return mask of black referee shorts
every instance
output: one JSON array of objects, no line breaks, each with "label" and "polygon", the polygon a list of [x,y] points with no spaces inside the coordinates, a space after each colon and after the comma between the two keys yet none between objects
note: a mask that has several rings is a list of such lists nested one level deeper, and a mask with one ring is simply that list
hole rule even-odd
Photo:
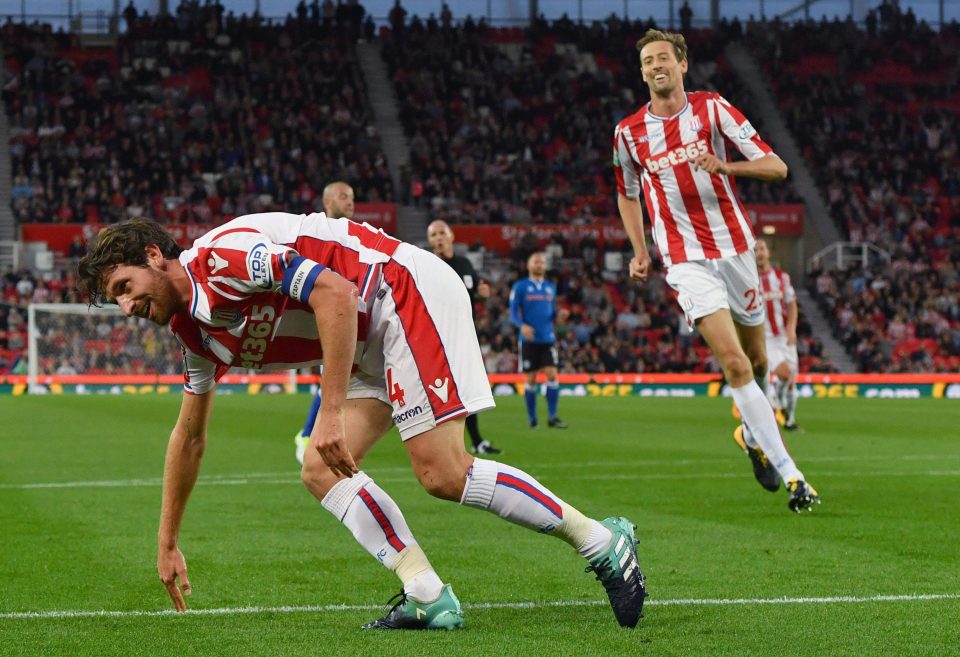
[{"label": "black referee shorts", "polygon": [[519,372],[535,372],[546,367],[558,367],[558,352],[555,344],[545,343],[536,343],[522,342],[519,346]]}]

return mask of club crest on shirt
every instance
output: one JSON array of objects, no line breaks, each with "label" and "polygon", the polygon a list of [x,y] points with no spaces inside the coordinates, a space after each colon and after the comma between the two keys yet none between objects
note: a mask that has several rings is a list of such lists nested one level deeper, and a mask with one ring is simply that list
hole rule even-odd
[{"label": "club crest on shirt", "polygon": [[273,283],[270,262],[270,254],[266,246],[262,243],[254,246],[248,254],[246,262],[249,276],[251,281],[261,288],[267,289],[271,288]]},{"label": "club crest on shirt", "polygon": [[703,125],[701,120],[699,116],[695,116],[690,120],[689,125],[690,129],[695,132],[698,132],[703,129]]}]

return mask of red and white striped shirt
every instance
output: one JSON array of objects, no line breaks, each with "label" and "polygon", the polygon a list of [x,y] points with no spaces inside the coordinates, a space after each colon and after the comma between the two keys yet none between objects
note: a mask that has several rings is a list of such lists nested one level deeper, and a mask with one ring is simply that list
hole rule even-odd
[{"label": "red and white striped shirt", "polygon": [[788,305],[796,301],[796,294],[788,273],[771,266],[766,272],[759,273],[761,290],[766,307],[765,333],[767,338],[786,336],[787,316]]},{"label": "red and white striped shirt", "polygon": [[232,366],[257,369],[287,369],[319,363],[323,357],[314,314],[308,305],[280,292],[286,266],[285,255],[291,251],[332,270],[359,288],[357,360],[362,352],[368,329],[367,309],[383,281],[382,268],[401,242],[372,227],[343,219],[328,219],[324,214],[298,215],[283,213],[262,213],[239,217],[197,239],[189,250],[182,252],[179,259],[194,287],[189,308],[173,316],[170,327],[184,350],[185,392],[195,394],[206,392]]},{"label": "red and white striped shirt", "polygon": [[737,197],[733,177],[693,169],[693,159],[709,152],[724,161],[729,161],[728,146],[732,145],[751,161],[773,153],[742,113],[716,92],[688,92],[685,107],[672,117],[660,117],[650,113],[649,104],[617,124],[614,137],[613,160],[619,193],[631,199],[638,199],[642,187],[648,214],[652,219],[653,237],[666,267],[681,262],[729,257],[745,252],[754,245],[754,236],[746,210]]}]

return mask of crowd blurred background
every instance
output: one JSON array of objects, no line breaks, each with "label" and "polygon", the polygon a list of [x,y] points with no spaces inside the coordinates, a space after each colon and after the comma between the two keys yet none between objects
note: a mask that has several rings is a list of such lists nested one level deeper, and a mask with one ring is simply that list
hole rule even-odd
[{"label": "crowd blurred background", "polygon": [[[73,34],[43,24],[8,20],[0,29],[6,68],[1,90],[9,127],[12,211],[20,224],[102,224],[144,214],[167,224],[218,224],[237,215],[271,210],[319,212],[322,187],[334,178],[349,181],[358,199],[411,205],[452,224],[616,225],[615,188],[610,159],[612,127],[646,100],[633,43],[652,23],[610,16],[606,21],[535,20],[525,27],[491,27],[483,18],[455,17],[446,4],[437,16],[417,17],[396,11],[380,26],[357,3],[303,2],[282,22],[228,12],[218,3],[190,0],[164,18],[129,9],[115,50],[86,52]],[[750,115],[751,95],[732,73],[723,46],[739,39],[758,60],[843,237],[872,244],[890,256],[861,266],[808,271],[804,281],[833,332],[861,372],[927,372],[960,370],[960,158],[956,143],[960,102],[960,29],[955,21],[933,29],[886,2],[861,25],[848,21],[724,21],[711,29],[685,29],[693,56],[686,88],[718,90]],[[688,328],[659,270],[643,287],[605,266],[606,249],[624,253],[625,246],[555,235],[550,273],[559,290],[558,340],[564,372],[719,372],[701,338]],[[40,322],[43,373],[180,372],[179,353],[166,331],[124,318],[43,313]],[[77,239],[52,272],[5,270],[0,281],[0,373],[24,371],[27,303],[78,303],[70,268],[86,246]],[[519,239],[510,254],[484,254],[482,275],[493,283],[491,299],[477,308],[477,328],[489,372],[516,372],[516,330],[508,321],[507,296],[534,244]],[[376,43],[389,73],[410,155],[395,189],[358,58],[357,42]],[[798,330],[802,372],[830,372],[836,369],[803,316]],[[792,184],[765,184],[737,180],[742,200],[761,203],[799,202]]]}]

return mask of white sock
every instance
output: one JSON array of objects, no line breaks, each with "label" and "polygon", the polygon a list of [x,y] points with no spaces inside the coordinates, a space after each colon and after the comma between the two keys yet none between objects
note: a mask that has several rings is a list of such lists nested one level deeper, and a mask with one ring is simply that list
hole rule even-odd
[{"label": "white sock", "polygon": [[589,518],[557,497],[533,477],[517,468],[490,460],[476,458],[468,474],[461,504],[487,510],[510,522],[544,533],[554,535],[570,544],[585,556],[593,556],[606,548],[612,538],[612,532],[597,521]]},{"label": "white sock", "polygon": [[783,407],[782,399],[783,389],[783,382],[777,377],[775,377],[773,383],[768,392],[767,396],[771,403],[774,409],[782,409]]},{"label": "white sock", "polygon": [[398,558],[395,571],[404,583],[404,592],[416,600],[422,602],[433,602],[442,594],[443,583],[430,565],[420,546],[415,544],[407,548]]},{"label": "white sock", "polygon": [[784,398],[785,399],[784,408],[787,415],[787,421],[790,425],[795,423],[795,417],[797,398],[795,383],[784,384],[785,389]]},{"label": "white sock", "polygon": [[752,432],[746,424],[747,423],[742,423],[743,433],[743,437],[748,447],[755,448],[759,447],[758,443]]},{"label": "white sock", "polygon": [[411,533],[399,508],[389,495],[362,471],[350,478],[341,480],[333,486],[321,502],[322,506],[329,511],[350,530],[360,545],[387,568],[396,572],[405,586],[414,581],[418,600],[429,601],[439,596],[442,584]]},{"label": "white sock", "polygon": [[748,426],[754,438],[784,482],[792,478],[804,479],[802,474],[787,451],[780,434],[772,408],[759,386],[753,381],[744,386],[732,389],[732,394],[742,416],[744,425]]}]

